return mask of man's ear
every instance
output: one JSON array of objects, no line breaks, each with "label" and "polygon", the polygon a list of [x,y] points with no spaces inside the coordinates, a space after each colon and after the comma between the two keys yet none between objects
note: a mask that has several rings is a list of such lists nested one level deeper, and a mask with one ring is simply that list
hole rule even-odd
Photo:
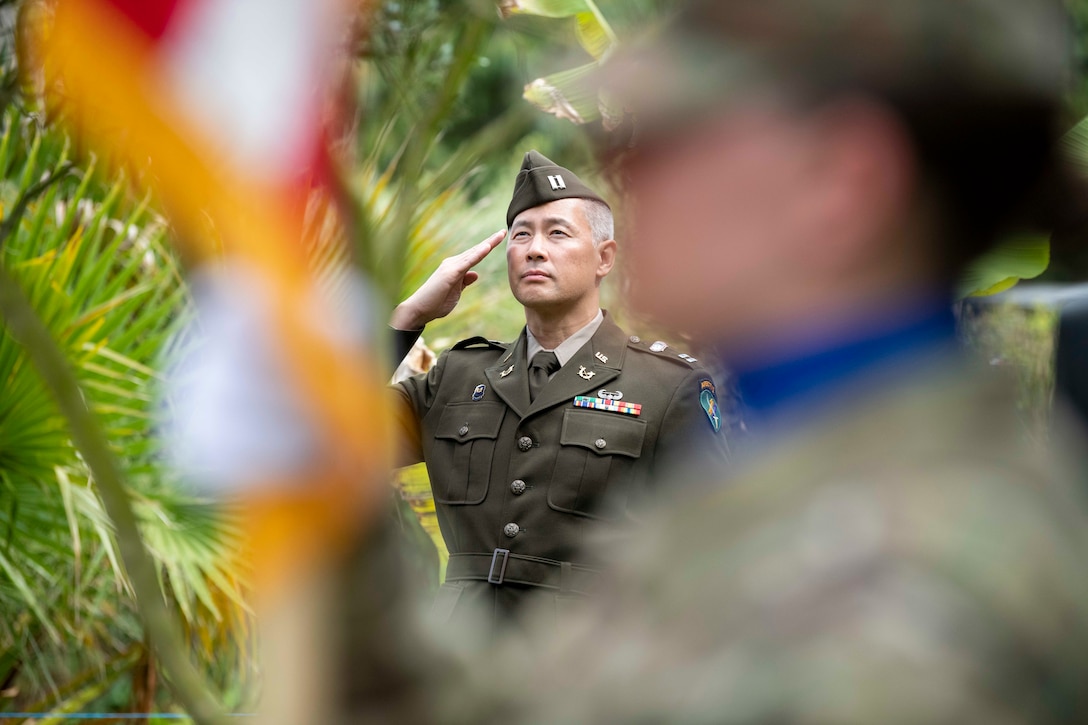
[{"label": "man's ear", "polygon": [[616,240],[609,239],[601,242],[596,247],[599,258],[599,262],[597,270],[597,276],[598,280],[607,275],[614,266],[617,247]]}]

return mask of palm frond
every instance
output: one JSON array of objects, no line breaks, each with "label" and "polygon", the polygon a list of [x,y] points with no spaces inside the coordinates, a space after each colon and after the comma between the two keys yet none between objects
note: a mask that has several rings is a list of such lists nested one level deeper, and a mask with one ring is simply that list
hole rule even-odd
[{"label": "palm frond", "polygon": [[[12,275],[73,366],[84,397],[121,462],[139,505],[139,527],[157,555],[166,600],[172,602],[193,642],[210,641],[215,646],[197,648],[205,662],[216,664],[224,653],[250,650],[243,574],[236,559],[237,537],[226,515],[186,491],[164,466],[156,435],[164,413],[156,388],[181,326],[190,319],[189,295],[165,242],[165,226],[144,201],[129,199],[127,182],[91,166],[77,174],[65,175],[24,205],[24,212],[0,243],[0,263]],[[113,529],[87,467],[72,444],[66,423],[19,344],[0,328],[0,622],[0,652],[15,652],[21,664],[19,702],[56,699],[81,671],[103,668],[144,639]],[[5,213],[48,173],[69,164],[67,139],[7,109],[0,118],[0,202]]]}]

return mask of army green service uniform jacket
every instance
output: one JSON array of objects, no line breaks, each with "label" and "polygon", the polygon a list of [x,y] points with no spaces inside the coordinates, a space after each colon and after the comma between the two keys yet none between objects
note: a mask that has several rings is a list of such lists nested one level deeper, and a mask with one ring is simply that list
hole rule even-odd
[{"label": "army green service uniform jacket", "polygon": [[401,465],[426,461],[441,531],[451,555],[446,580],[435,603],[435,616],[444,621],[463,608],[481,608],[489,619],[513,613],[527,597],[544,592],[577,597],[591,590],[601,561],[586,540],[605,522],[625,519],[638,500],[649,493],[649,484],[659,470],[681,460],[704,456],[724,462],[725,444],[713,380],[695,359],[665,346],[628,336],[606,315],[595,335],[555,374],[531,404],[529,398],[525,331],[511,345],[472,337],[442,354],[430,371],[392,386],[400,399],[397,408],[406,443]]}]

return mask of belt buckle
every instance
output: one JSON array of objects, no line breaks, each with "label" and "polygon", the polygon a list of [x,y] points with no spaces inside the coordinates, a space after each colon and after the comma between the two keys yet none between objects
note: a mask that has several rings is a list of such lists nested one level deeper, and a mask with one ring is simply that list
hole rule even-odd
[{"label": "belt buckle", "polygon": [[[504,579],[505,572],[510,552],[508,549],[495,548],[487,580],[490,584],[502,584]],[[500,560],[501,554],[501,561],[497,576],[496,575],[496,565]]]}]

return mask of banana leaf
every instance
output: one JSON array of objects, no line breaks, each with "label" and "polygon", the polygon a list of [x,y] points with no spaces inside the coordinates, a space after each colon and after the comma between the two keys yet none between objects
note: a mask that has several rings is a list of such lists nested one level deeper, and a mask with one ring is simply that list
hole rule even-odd
[{"label": "banana leaf", "polygon": [[1010,238],[970,264],[961,278],[959,288],[959,297],[992,295],[1008,289],[1021,280],[1035,278],[1047,269],[1050,259],[1049,237],[1027,235]]}]

